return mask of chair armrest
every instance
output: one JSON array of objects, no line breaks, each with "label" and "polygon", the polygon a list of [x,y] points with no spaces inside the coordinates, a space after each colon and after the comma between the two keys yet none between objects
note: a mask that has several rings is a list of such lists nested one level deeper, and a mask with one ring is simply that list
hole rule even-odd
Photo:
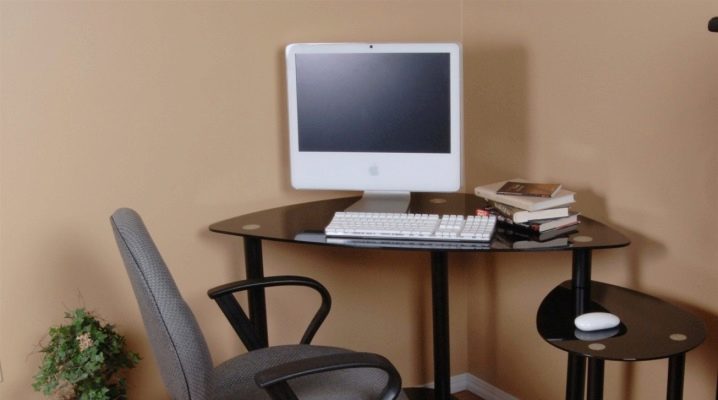
[{"label": "chair armrest", "polygon": [[315,279],[299,276],[275,276],[254,279],[250,279],[233,282],[212,288],[207,293],[209,297],[216,301],[222,311],[248,350],[252,350],[267,347],[268,343],[257,335],[254,325],[233,295],[238,292],[254,289],[260,289],[277,286],[303,286],[311,288],[318,292],[321,297],[321,305],[310,322],[300,342],[302,344],[309,344],[331,309],[331,298],[327,289]]},{"label": "chair armrest", "polygon": [[397,398],[401,391],[401,377],[393,365],[385,358],[377,354],[369,353],[350,352],[309,358],[290,362],[263,370],[255,375],[255,382],[268,393],[273,400],[298,400],[286,381],[299,377],[341,369],[356,368],[376,368],[385,371],[388,376],[387,382],[379,398],[381,400],[392,400]]}]

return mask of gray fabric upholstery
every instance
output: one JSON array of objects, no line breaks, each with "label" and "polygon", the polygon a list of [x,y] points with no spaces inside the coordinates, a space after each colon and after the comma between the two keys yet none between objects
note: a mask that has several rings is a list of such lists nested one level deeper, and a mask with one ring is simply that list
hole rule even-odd
[{"label": "gray fabric upholstery", "polygon": [[[132,285],[162,378],[172,399],[183,400],[260,400],[270,399],[268,395],[254,383],[254,376],[258,371],[290,361],[311,357],[346,352],[350,350],[331,347],[308,345],[296,345],[276,346],[253,351],[233,358],[214,368],[206,342],[194,316],[182,297],[167,267],[139,215],[131,209],[118,209],[111,218],[114,234]],[[290,384],[301,400],[367,400],[376,399],[387,380],[385,373],[377,369],[363,368],[337,371],[308,376],[292,380]],[[402,393],[398,399],[407,399]]]},{"label": "gray fabric upholstery", "polygon": [[181,296],[173,279],[139,215],[131,209],[118,209],[111,218],[116,240],[124,261],[158,365],[165,385],[174,400],[209,399],[209,391],[212,372],[212,360],[205,340],[193,314]]},{"label": "gray fabric upholstery", "polygon": [[[253,351],[246,357],[237,357],[221,364],[216,368],[213,383],[213,399],[220,400],[236,399],[237,393],[241,393],[246,399],[269,400],[269,396],[254,384],[254,374],[258,371],[268,367],[279,365],[289,361],[310,357],[340,353],[349,351],[340,348],[310,345],[287,345],[285,346],[275,346]],[[387,380],[386,374],[378,369],[363,368],[334,371],[300,378],[290,381],[290,385],[300,400],[364,400],[377,399]]]}]

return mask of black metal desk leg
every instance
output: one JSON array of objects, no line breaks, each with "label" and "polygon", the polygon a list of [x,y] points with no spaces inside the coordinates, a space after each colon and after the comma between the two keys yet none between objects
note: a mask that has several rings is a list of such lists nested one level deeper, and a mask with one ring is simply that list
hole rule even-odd
[{"label": "black metal desk leg", "polygon": [[587,396],[588,400],[602,400],[603,398],[604,367],[604,361],[599,359],[591,358],[588,362],[588,375]]},{"label": "black metal desk leg", "polygon": [[685,363],[685,352],[669,357],[668,383],[667,388],[667,400],[681,400],[683,397],[684,369]]},{"label": "black metal desk leg", "polygon": [[[254,325],[257,332],[258,336],[263,342],[264,347],[268,347],[268,334],[266,314],[266,308],[265,293],[263,288],[257,288],[248,290],[248,296],[249,316]],[[244,247],[246,279],[264,278],[261,239],[249,237],[244,237]]]},{"label": "black metal desk leg", "polygon": [[435,399],[440,400],[448,400],[451,398],[450,391],[450,353],[449,330],[448,270],[448,254],[445,252],[431,252],[432,280],[432,304],[433,326],[434,366],[435,388]]}]

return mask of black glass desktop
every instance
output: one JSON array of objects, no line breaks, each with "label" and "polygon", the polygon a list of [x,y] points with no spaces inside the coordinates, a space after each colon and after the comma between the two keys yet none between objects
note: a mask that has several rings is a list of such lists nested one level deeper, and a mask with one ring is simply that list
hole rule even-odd
[{"label": "black glass desktop", "polygon": [[[448,254],[452,252],[550,252],[563,251],[572,253],[571,286],[585,290],[577,290],[583,297],[575,299],[576,310],[580,311],[590,298],[591,262],[592,251],[627,246],[630,242],[625,236],[604,224],[583,216],[574,231],[564,233],[565,243],[554,247],[546,247],[544,242],[536,242],[533,247],[522,233],[504,229],[497,230],[491,242],[459,245],[449,242],[407,242],[395,243],[378,240],[374,243],[367,241],[356,242],[328,240],[323,231],[336,211],[341,211],[357,201],[358,197],[347,197],[285,206],[242,215],[212,224],[210,231],[243,237],[246,274],[247,278],[263,277],[262,241],[267,240],[319,246],[345,247],[359,249],[379,248],[400,251],[416,251],[428,253],[431,268],[434,372],[435,390],[408,390],[412,399],[434,398],[444,400],[450,399],[450,378]],[[473,194],[453,193],[413,193],[408,212],[421,213],[473,215],[477,209],[483,209],[487,203]],[[249,294],[250,317],[261,337],[267,340],[267,328],[264,292],[257,290]],[[585,359],[579,355],[569,354],[567,379],[573,387],[583,387],[585,379]]]}]

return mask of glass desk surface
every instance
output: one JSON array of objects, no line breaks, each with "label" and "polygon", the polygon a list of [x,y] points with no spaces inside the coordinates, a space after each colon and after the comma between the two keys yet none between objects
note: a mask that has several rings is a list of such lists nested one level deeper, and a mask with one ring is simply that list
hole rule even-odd
[{"label": "glass desk surface", "polygon": [[[215,223],[210,226],[210,230],[214,232],[261,239],[346,247],[410,250],[461,251],[506,251],[510,252],[527,251],[560,251],[565,250],[610,248],[627,246],[630,242],[625,236],[610,227],[586,217],[579,216],[580,223],[573,230],[561,232],[551,232],[540,239],[506,228],[500,223],[490,242],[469,242],[386,240],[379,239],[353,240],[327,238],[324,234],[324,228],[330,221],[336,211],[343,211],[360,197],[346,197],[291,205],[254,212]],[[486,208],[486,202],[473,194],[457,193],[413,193],[408,213],[475,215],[476,210]]]},{"label": "glass desk surface", "polygon": [[[453,398],[450,394],[450,367],[448,279],[448,252],[462,251],[487,252],[572,251],[573,281],[582,288],[590,282],[591,253],[593,249],[605,249],[627,246],[630,242],[625,236],[604,224],[586,217],[579,217],[580,222],[572,232],[551,232],[561,234],[553,238],[542,238],[528,237],[499,225],[490,242],[456,244],[452,242],[403,241],[365,240],[360,242],[334,241],[324,235],[324,228],[330,222],[335,212],[344,210],[360,198],[346,197],[291,205],[249,213],[212,224],[210,230],[217,233],[234,235],[244,237],[245,266],[248,278],[263,277],[261,241],[267,240],[350,248],[390,249],[424,251],[431,253],[433,349],[435,389],[416,389],[411,392],[411,399],[426,399],[447,400]],[[412,195],[408,213],[474,215],[477,209],[485,209],[486,202],[473,194],[455,193],[422,193]],[[266,321],[264,293],[249,293],[250,314],[256,322],[260,336],[266,337]],[[569,373],[578,382],[572,382],[575,386],[579,385],[580,374],[571,372],[578,366],[578,362],[569,362]]]},{"label": "glass desk surface", "polygon": [[576,289],[571,288],[571,282],[567,281],[553,289],[540,305],[537,315],[537,328],[541,336],[549,343],[568,352],[598,359],[624,361],[638,361],[665,358],[691,350],[701,344],[705,338],[705,327],[700,319],[678,307],[654,297],[628,289],[600,282],[592,282],[590,289],[590,301],[587,305],[585,312],[609,312],[619,316],[621,322],[618,327],[601,331],[587,332],[577,330],[574,325]]}]

